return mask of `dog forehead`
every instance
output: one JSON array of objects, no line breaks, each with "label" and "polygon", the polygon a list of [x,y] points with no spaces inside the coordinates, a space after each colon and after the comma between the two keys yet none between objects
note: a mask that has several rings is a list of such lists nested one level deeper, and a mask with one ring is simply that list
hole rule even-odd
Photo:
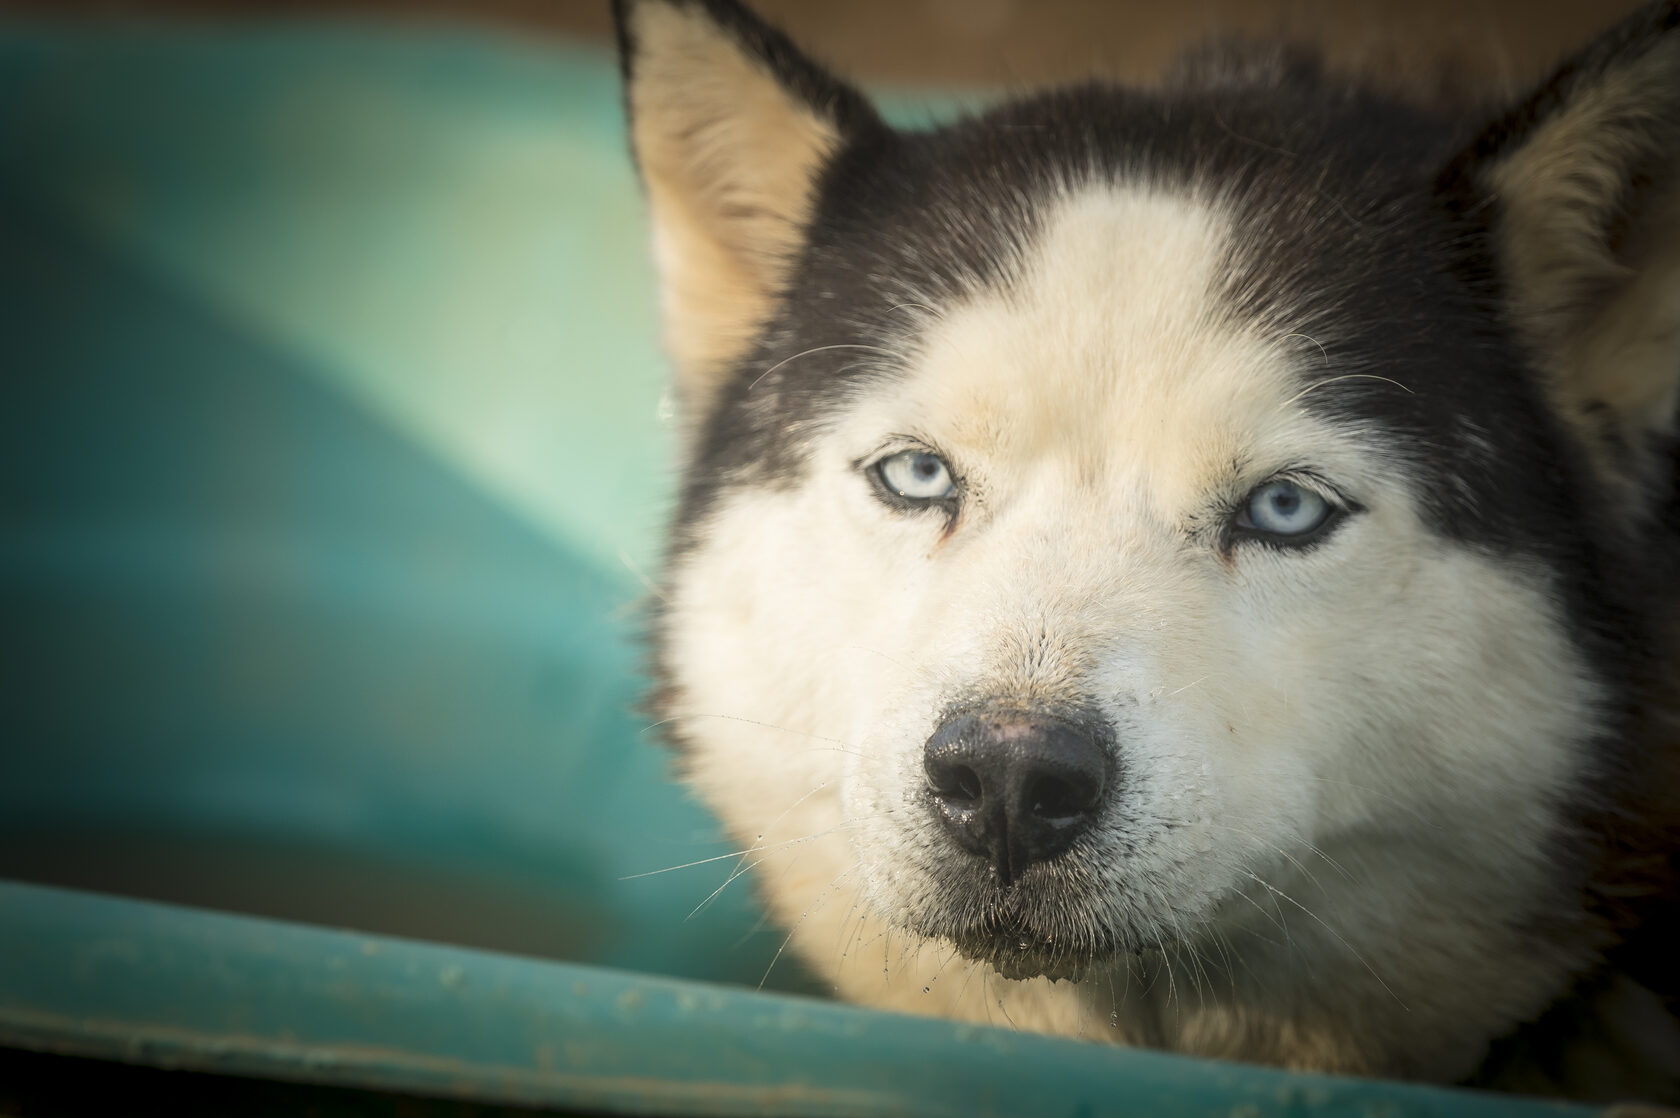
[{"label": "dog forehead", "polygon": [[1051,201],[1017,268],[1001,282],[971,294],[930,319],[900,401],[947,453],[999,462],[1043,461],[1048,455],[1073,461],[1084,472],[1143,471],[1161,497],[1174,503],[1203,492],[1212,477],[1229,477],[1235,459],[1287,439],[1298,441],[1320,427],[1290,404],[1301,388],[1292,348],[1279,331],[1243,318],[1226,293],[1233,258],[1241,250],[1235,220],[1215,201],[1123,184],[1103,184],[1060,194]]}]

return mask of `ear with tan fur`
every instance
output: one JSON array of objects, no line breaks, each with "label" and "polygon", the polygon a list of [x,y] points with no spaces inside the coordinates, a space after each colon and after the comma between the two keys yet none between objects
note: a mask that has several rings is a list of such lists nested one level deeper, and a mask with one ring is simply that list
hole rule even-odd
[{"label": "ear with tan fur", "polygon": [[1551,375],[1556,405],[1580,429],[1602,473],[1635,512],[1650,510],[1673,467],[1666,451],[1675,432],[1680,394],[1680,4],[1671,0],[1643,8],[1572,60],[1525,102],[1490,127],[1447,169],[1442,185],[1473,213],[1490,206],[1502,285],[1513,322]]},{"label": "ear with tan fur", "polygon": [[693,421],[767,320],[804,242],[821,175],[834,156],[857,136],[882,126],[865,99],[806,59],[786,38],[731,0],[614,0],[632,146],[651,207],[656,258],[661,280],[665,345],[675,365],[682,406]]}]

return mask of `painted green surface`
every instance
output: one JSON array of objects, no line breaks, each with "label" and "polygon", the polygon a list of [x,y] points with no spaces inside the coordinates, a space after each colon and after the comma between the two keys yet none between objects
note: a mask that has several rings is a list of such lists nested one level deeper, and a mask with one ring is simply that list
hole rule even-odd
[{"label": "painted green surface", "polygon": [[1131,1115],[1254,1118],[1293,1116],[1516,1118],[1589,1114],[1585,1109],[1466,1093],[1283,1073],[871,1012],[827,1003],[57,891],[0,883],[0,1043],[199,1069],[620,1113],[960,1118]]},{"label": "painted green surface", "polygon": [[654,564],[670,466],[655,407],[663,377],[641,200],[625,150],[615,65],[602,53],[471,33],[280,24],[246,31],[95,23],[86,27],[0,30],[0,176],[195,301],[206,313],[283,347],[305,371],[427,450],[560,545],[628,579],[620,553],[641,569]]},{"label": "painted green surface", "polygon": [[[639,200],[623,148],[615,76],[602,56],[459,35],[408,36],[338,29],[169,33],[97,27],[0,32],[0,316],[7,340],[0,426],[0,733],[0,874],[677,974],[758,982],[781,937],[763,930],[745,880],[689,919],[729,870],[725,862],[653,878],[622,878],[722,853],[712,822],[667,779],[668,760],[634,712],[645,588],[618,555],[647,564],[666,495],[667,441],[654,416],[661,380]],[[785,962],[770,982],[800,980]]]}]

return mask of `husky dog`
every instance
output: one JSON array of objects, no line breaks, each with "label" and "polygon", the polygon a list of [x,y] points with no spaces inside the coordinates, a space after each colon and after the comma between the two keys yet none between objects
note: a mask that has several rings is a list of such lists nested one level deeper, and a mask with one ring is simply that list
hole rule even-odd
[{"label": "husky dog", "polygon": [[793,948],[845,997],[879,1006],[1297,1068],[1672,1100],[1680,1067],[1674,910],[1680,529],[1675,443],[1680,377],[1680,4],[1657,4],[1614,28],[1513,106],[1473,113],[1378,90],[1289,48],[1225,46],[1192,56],[1157,90],[1093,82],[1025,97],[926,132],[890,128],[865,99],[731,0],[623,0],[616,9],[633,152],[650,205],[667,347],[676,369],[686,468],[655,631],[658,709],[694,786],[744,846]]}]

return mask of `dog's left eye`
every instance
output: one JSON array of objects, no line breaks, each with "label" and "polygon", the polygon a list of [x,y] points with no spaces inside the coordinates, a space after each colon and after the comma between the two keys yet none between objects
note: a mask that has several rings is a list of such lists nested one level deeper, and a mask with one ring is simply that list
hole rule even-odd
[{"label": "dog's left eye", "polygon": [[1277,479],[1261,485],[1251,492],[1236,517],[1235,525],[1252,535],[1264,537],[1282,543],[1303,543],[1315,538],[1333,519],[1338,510],[1329,500],[1312,490],[1286,479]]},{"label": "dog's left eye", "polygon": [[892,494],[907,501],[917,503],[929,503],[948,500],[956,496],[956,487],[946,463],[937,455],[926,451],[912,450],[894,454],[883,459],[873,468],[881,485]]}]

